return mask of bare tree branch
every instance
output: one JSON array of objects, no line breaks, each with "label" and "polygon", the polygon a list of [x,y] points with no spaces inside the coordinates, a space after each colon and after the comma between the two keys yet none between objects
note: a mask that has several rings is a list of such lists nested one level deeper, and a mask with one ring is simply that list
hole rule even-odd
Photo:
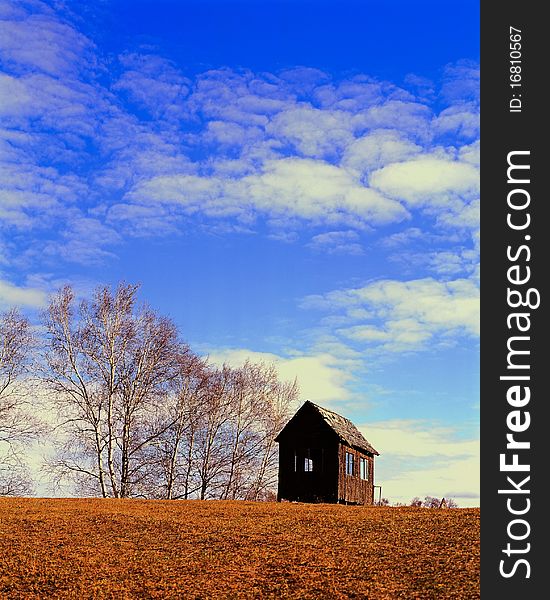
[{"label": "bare tree branch", "polygon": [[32,405],[29,390],[29,369],[34,342],[34,338],[28,320],[15,308],[0,314],[0,495],[29,495],[32,491],[33,487],[30,475],[23,458],[25,446],[39,437],[42,427],[40,421],[31,413]]}]

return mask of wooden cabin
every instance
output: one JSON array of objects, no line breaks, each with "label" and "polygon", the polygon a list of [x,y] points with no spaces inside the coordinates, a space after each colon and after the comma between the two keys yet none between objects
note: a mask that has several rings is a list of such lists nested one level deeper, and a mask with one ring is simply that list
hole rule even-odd
[{"label": "wooden cabin", "polygon": [[379,454],[364,437],[351,421],[334,412],[310,402],[306,401],[282,430],[276,438],[279,445],[279,461],[278,500],[356,504],[374,504],[374,457]]}]

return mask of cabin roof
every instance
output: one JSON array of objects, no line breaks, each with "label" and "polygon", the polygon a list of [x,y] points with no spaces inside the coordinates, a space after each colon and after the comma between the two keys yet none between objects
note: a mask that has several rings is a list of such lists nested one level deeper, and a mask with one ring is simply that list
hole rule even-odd
[{"label": "cabin roof", "polygon": [[[327,424],[336,434],[340,440],[350,446],[378,456],[379,453],[365,438],[353,423],[348,419],[332,411],[307,400],[298,411],[299,412],[307,405],[311,406],[323,419]],[[277,441],[282,432],[276,438]]]}]

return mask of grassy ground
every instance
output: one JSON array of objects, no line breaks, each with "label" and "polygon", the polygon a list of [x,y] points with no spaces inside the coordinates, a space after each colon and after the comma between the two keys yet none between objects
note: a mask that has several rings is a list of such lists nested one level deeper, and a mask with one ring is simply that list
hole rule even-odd
[{"label": "grassy ground", "polygon": [[479,597],[479,509],[453,509],[447,510],[277,503],[71,499],[0,499],[0,598],[18,599],[93,598],[165,598],[198,599],[252,598],[327,599],[466,599]]}]

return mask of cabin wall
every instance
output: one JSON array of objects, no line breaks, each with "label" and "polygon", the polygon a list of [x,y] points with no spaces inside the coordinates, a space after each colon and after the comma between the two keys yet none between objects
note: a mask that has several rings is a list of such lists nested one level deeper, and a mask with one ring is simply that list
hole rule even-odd
[{"label": "cabin wall", "polygon": [[[329,440],[310,439],[306,438],[296,445],[292,444],[281,443],[279,450],[279,472],[278,499],[303,502],[337,502],[338,467],[337,456],[337,442]],[[304,466],[306,456],[312,460],[312,471],[305,471]]]},{"label": "cabin wall", "polygon": [[[374,457],[343,444],[339,444],[338,451],[339,466],[338,481],[338,502],[369,505],[374,503]],[[368,479],[364,480],[360,478],[359,458],[366,458],[368,463]],[[353,475],[346,474],[346,451],[354,455],[354,471]]]},{"label": "cabin wall", "polygon": [[[279,467],[278,500],[283,500],[307,502],[336,502],[338,487],[338,438],[334,433],[318,415],[313,412],[303,411],[286,429],[283,437],[279,439]],[[309,472],[304,469],[306,456],[311,459],[313,470]]]}]

